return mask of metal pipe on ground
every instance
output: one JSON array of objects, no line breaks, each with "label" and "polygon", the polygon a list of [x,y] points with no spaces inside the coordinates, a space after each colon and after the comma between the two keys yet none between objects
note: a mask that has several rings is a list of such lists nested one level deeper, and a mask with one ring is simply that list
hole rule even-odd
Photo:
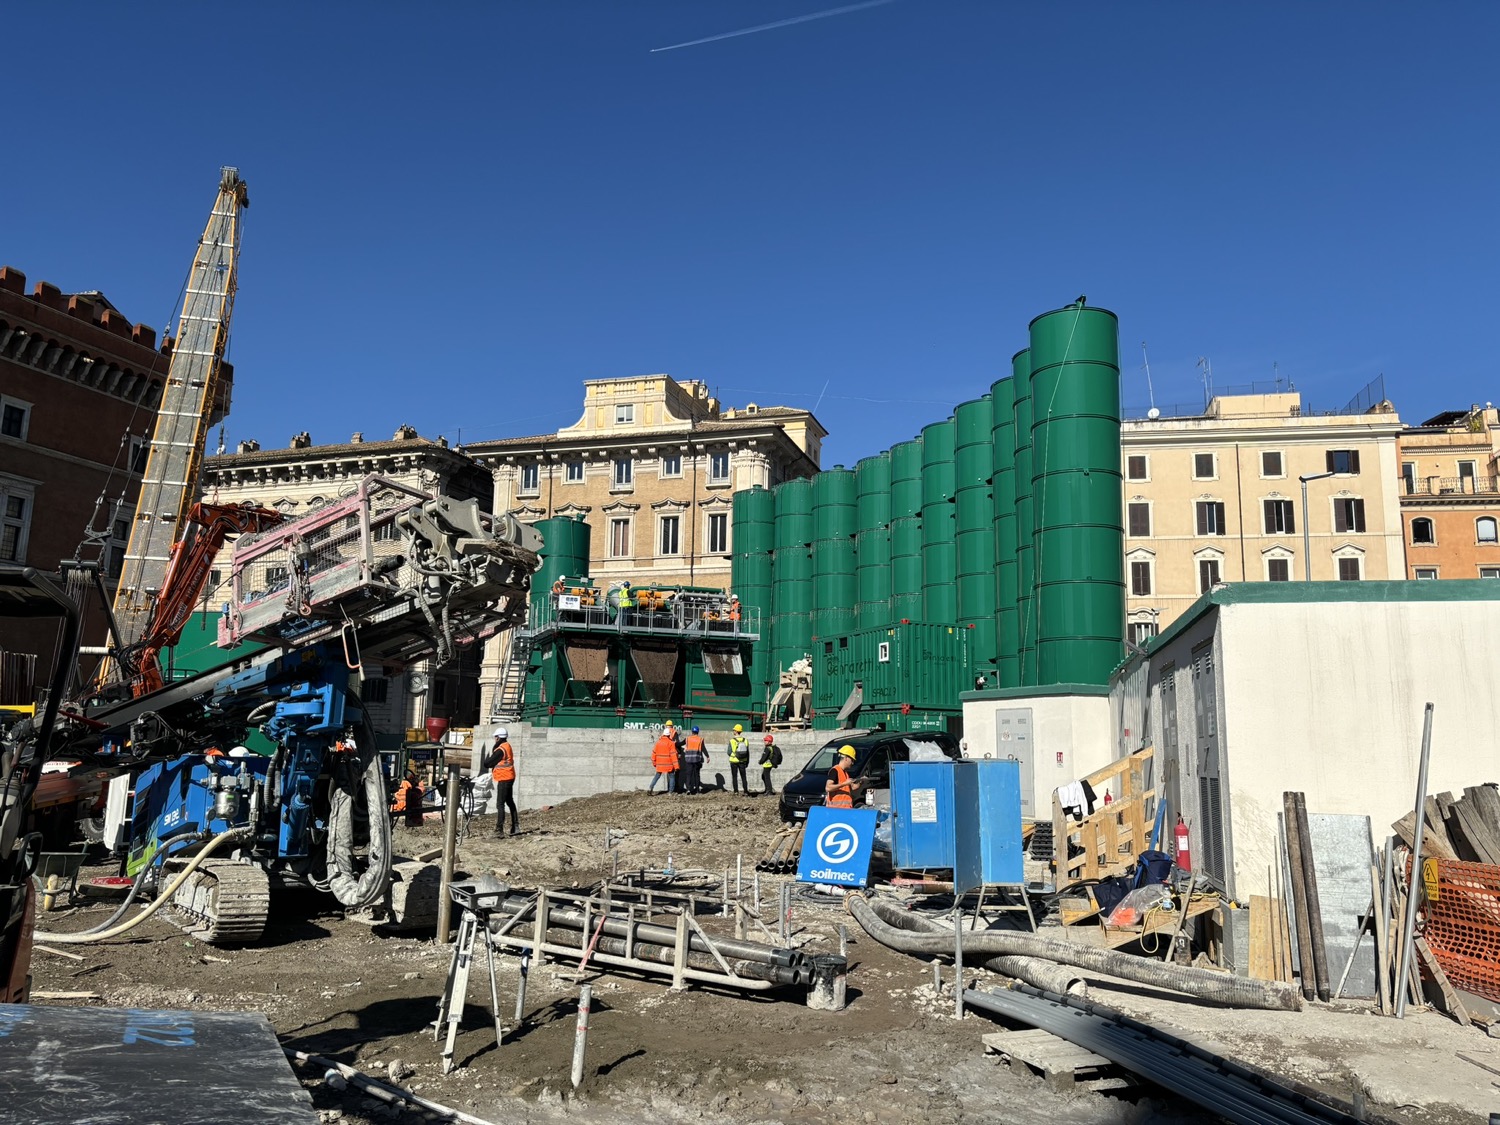
[{"label": "metal pipe on ground", "polygon": [[[1301,1010],[1301,998],[1295,988],[1281,983],[1229,976],[1218,972],[1163,964],[1120,952],[1072,944],[1017,931],[988,930],[967,935],[965,946],[969,954],[990,958],[1001,955],[1030,956],[1103,973],[1127,980],[1169,989],[1227,1006],[1271,1010]],[[949,955],[953,938],[945,932],[931,933],[899,905],[853,893],[845,898],[846,907],[868,933],[883,944],[903,952],[927,955]]]}]

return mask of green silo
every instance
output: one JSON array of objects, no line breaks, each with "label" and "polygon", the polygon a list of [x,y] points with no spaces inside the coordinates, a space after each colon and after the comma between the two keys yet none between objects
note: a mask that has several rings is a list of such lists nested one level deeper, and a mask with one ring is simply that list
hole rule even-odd
[{"label": "green silo", "polygon": [[891,578],[891,620],[922,620],[923,553],[922,520],[918,517],[898,517],[892,520],[890,531]]},{"label": "green silo", "polygon": [[812,561],[810,551],[813,528],[813,505],[812,482],[806,478],[784,482],[775,489],[775,536],[772,631],[774,668],[770,670],[773,677],[792,662],[810,651],[813,600]]},{"label": "green silo", "polygon": [[756,485],[755,487],[734,493],[733,499],[732,520],[732,542],[736,552],[752,553],[769,552],[775,548],[775,535],[776,493]]},{"label": "green silo", "polygon": [[891,517],[891,457],[888,451],[859,460],[855,467],[855,474],[857,505],[857,530],[862,531],[888,527]]},{"label": "green silo", "polygon": [[857,529],[857,498],[855,472],[836,465],[833,469],[821,472],[812,479],[813,541],[843,537],[852,537]]},{"label": "green silo", "polygon": [[1120,412],[1117,317],[1110,311],[1087,307],[1081,302],[1040,316],[1030,323],[1033,408],[1033,496],[1036,573],[1036,632],[1038,683],[1104,683],[1123,655],[1124,601]]},{"label": "green silo", "polygon": [[920,516],[923,499],[922,488],[923,466],[922,439],[918,438],[893,445],[890,450],[891,472],[891,495],[890,520]]},{"label": "green silo", "polygon": [[813,505],[812,482],[804,478],[784,482],[775,489],[775,548],[788,546],[809,546],[813,540]]},{"label": "green silo", "polygon": [[995,572],[997,637],[997,665],[1000,687],[1016,687],[1020,683],[1019,614],[1017,602],[1017,529],[1016,525],[1014,379],[1009,376],[993,384],[991,392],[993,403],[993,448],[995,469],[992,481],[996,565]]},{"label": "green silo", "polygon": [[827,637],[851,632],[855,628],[857,592],[855,565],[855,541],[849,536],[815,540],[812,550],[814,599],[812,613],[812,636]]},{"label": "green silo", "polygon": [[965,648],[972,673],[992,673],[997,665],[996,634],[994,507],[991,489],[993,470],[993,406],[991,396],[987,395],[959,405],[955,410],[956,450],[955,534],[957,623],[970,631]]},{"label": "green silo", "polygon": [[590,527],[581,517],[552,517],[536,522],[533,526],[541,536],[543,545],[539,553],[541,562],[532,579],[531,588],[538,596],[539,600],[533,601],[532,618],[535,623],[550,619],[550,602],[546,599],[555,581],[560,577],[579,578],[589,574],[590,544]]},{"label": "green silo", "polygon": [[1020,686],[1036,686],[1036,675],[1033,538],[1034,528],[1031,488],[1032,484],[1032,452],[1031,441],[1032,417],[1030,353],[1028,349],[1017,353],[1012,360],[1015,389],[1013,412],[1015,427],[1015,487],[1018,631],[1018,650],[1020,657]]},{"label": "green silo", "polygon": [[954,624],[957,617],[956,569],[956,528],[954,497],[956,478],[955,453],[956,428],[954,419],[930,424],[923,429],[922,505],[923,621],[933,624]]}]

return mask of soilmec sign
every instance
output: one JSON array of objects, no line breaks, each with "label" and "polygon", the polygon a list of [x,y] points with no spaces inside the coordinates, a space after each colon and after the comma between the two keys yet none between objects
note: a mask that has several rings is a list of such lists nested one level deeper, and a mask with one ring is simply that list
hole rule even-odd
[{"label": "soilmec sign", "polygon": [[833,809],[816,806],[809,809],[800,857],[797,878],[799,882],[863,887],[867,884],[877,813],[872,809]]}]

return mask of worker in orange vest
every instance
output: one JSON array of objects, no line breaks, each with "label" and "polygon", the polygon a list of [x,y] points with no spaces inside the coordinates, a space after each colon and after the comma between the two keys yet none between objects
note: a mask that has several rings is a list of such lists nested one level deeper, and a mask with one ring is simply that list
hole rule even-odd
[{"label": "worker in orange vest", "polygon": [[868,785],[868,781],[853,778],[849,771],[855,760],[857,753],[852,745],[846,744],[839,748],[834,767],[829,772],[825,787],[825,807],[852,809],[854,804],[854,798],[861,794]]},{"label": "worker in orange vest", "polygon": [[423,823],[423,792],[417,771],[409,766],[403,779],[399,784],[391,808],[392,813],[402,814],[406,827],[420,827]]},{"label": "worker in orange vest", "polygon": [[685,792],[696,794],[702,794],[701,770],[707,759],[706,744],[700,733],[699,727],[693,726],[690,733],[684,741],[682,755]]},{"label": "worker in orange vest", "polygon": [[486,760],[495,786],[497,810],[497,816],[494,833],[496,837],[504,835],[505,813],[509,808],[511,821],[510,836],[518,833],[518,813],[513,794],[513,789],[516,777],[515,753],[508,741],[508,731],[504,726],[496,730],[491,751]]},{"label": "worker in orange vest", "polygon": [[675,792],[676,774],[680,764],[674,724],[670,719],[665,724],[662,734],[655,741],[652,751],[652,764],[655,771],[648,789],[648,794],[653,793],[657,783],[665,774],[666,780],[665,792],[669,794]]}]

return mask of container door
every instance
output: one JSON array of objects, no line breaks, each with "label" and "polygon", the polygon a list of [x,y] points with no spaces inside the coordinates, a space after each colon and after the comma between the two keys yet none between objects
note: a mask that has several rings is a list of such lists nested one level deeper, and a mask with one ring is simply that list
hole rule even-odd
[{"label": "container door", "polygon": [[996,731],[996,745],[994,754],[984,756],[1005,760],[1013,760],[1019,763],[1020,775],[1019,779],[1022,817],[1036,818],[1034,788],[1034,745],[1032,735],[1032,708],[1001,708],[995,712]]},{"label": "container door", "polygon": [[1216,667],[1212,645],[1211,641],[1194,649],[1191,669],[1194,704],[1194,763],[1197,779],[1199,821],[1194,834],[1199,842],[1198,866],[1207,874],[1222,884],[1225,877],[1225,832],[1222,803],[1220,742],[1217,703]]}]

